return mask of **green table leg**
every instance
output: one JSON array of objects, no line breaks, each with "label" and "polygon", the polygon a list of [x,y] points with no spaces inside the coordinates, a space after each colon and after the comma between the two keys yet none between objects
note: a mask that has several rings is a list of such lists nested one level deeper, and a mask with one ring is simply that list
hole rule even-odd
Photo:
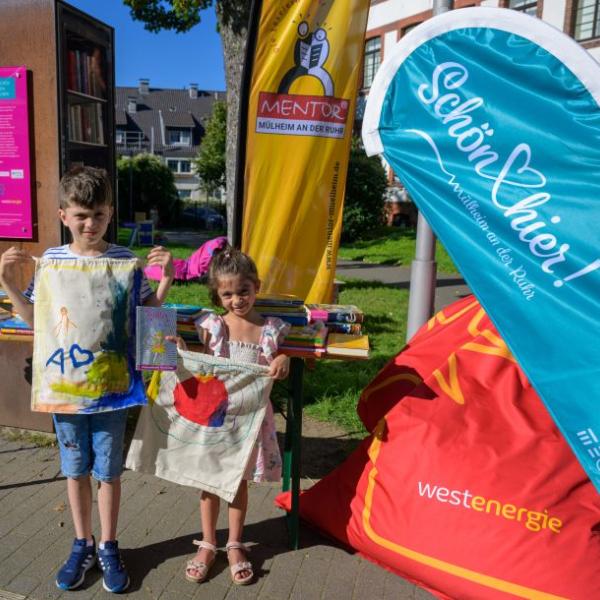
[{"label": "green table leg", "polygon": [[290,375],[291,394],[288,399],[287,416],[287,422],[284,443],[283,472],[283,491],[291,491],[291,509],[287,516],[287,522],[290,547],[297,550],[299,543],[299,505],[300,483],[301,442],[302,430],[303,382],[304,362],[302,358],[291,358]]}]

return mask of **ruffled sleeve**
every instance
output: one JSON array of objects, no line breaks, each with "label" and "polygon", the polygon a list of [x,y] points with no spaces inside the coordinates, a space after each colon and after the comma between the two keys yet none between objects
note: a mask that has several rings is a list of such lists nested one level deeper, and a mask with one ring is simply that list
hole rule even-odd
[{"label": "ruffled sleeve", "polygon": [[267,317],[263,326],[262,335],[260,344],[263,353],[268,363],[270,363],[275,357],[278,351],[279,346],[283,341],[290,329],[291,325],[276,317]]},{"label": "ruffled sleeve", "polygon": [[225,348],[225,343],[227,336],[227,329],[222,317],[211,312],[200,316],[194,323],[201,340],[203,337],[203,330],[207,330],[210,335],[209,342],[209,349],[213,356],[227,357],[227,352]]}]

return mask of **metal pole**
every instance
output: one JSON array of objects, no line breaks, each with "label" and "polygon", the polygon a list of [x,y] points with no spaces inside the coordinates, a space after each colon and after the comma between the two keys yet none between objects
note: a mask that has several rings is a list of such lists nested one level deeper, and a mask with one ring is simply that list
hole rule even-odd
[{"label": "metal pole", "polygon": [[[434,310],[436,278],[436,266],[435,257],[436,237],[421,213],[419,213],[417,226],[415,258],[411,265],[411,272],[407,329],[407,342],[432,315]],[[433,0],[433,17],[453,9],[453,0]]]}]

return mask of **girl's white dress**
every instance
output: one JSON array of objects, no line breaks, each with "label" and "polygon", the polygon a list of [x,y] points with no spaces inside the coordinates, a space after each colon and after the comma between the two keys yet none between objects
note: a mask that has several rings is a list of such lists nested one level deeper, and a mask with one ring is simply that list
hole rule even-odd
[{"label": "girl's white dress", "polygon": [[[275,317],[267,317],[262,328],[259,344],[228,340],[228,329],[224,319],[220,316],[211,313],[196,320],[196,327],[201,335],[201,329],[207,330],[210,334],[209,348],[212,355],[231,359],[235,361],[265,365],[269,365],[277,354],[279,345],[288,333],[290,325]],[[272,404],[268,402],[266,410],[266,414],[259,433],[258,439],[243,478],[256,482],[277,481],[281,480],[282,462],[276,435]]]}]

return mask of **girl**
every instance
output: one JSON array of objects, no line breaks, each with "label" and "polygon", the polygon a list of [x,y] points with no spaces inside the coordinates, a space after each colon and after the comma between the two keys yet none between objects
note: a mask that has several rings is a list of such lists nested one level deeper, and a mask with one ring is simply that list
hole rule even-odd
[{"label": "girl", "polygon": [[[256,363],[269,366],[269,375],[278,380],[287,377],[289,369],[289,358],[277,352],[278,346],[289,330],[289,325],[277,318],[262,318],[253,308],[260,285],[256,266],[250,257],[231,247],[215,253],[210,266],[208,283],[213,303],[222,306],[227,313],[223,316],[209,314],[195,322],[206,353],[243,362]],[[272,407],[269,402],[259,436],[236,496],[229,506],[229,537],[226,547],[233,583],[243,585],[250,583],[253,577],[252,564],[246,560],[247,549],[241,542],[248,499],[247,480],[260,481],[278,481],[281,476],[281,458],[276,437]],[[219,496],[206,492],[201,492],[200,509],[203,541],[193,541],[199,548],[194,558],[187,562],[185,573],[186,579],[193,582],[201,582],[205,580],[216,556],[216,526],[220,505]],[[178,347],[185,349],[184,341],[177,338]]]}]

